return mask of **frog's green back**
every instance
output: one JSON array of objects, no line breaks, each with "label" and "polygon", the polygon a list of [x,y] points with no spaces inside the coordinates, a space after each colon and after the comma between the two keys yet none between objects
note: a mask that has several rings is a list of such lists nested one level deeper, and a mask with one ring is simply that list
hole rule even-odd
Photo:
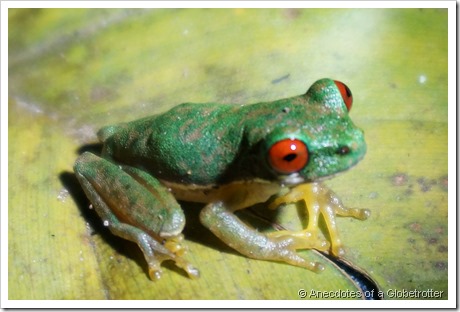
[{"label": "frog's green back", "polygon": [[120,162],[146,169],[155,176],[167,180],[183,183],[208,184],[219,179],[223,169],[233,162],[239,148],[244,129],[238,126],[240,118],[237,113],[237,107],[230,105],[200,104],[184,103],[163,114],[149,117],[128,123],[104,128],[100,133],[100,137],[104,144],[104,153]]},{"label": "frog's green back", "polygon": [[[308,146],[309,156],[309,164],[300,173],[303,180],[312,180],[348,169],[364,155],[365,145],[361,130],[357,129],[348,116],[348,112],[333,81],[329,79],[324,79],[315,83],[306,94],[276,101],[245,105],[218,104],[210,103],[201,104],[185,103],[175,107],[163,114],[149,117],[128,123],[103,128],[99,135],[104,144],[104,155],[117,161],[144,169],[156,177],[168,181],[183,184],[214,185],[239,180],[251,180],[256,178],[273,181],[279,180],[280,173],[270,167],[267,161],[267,154],[271,145],[286,138],[297,138]],[[337,152],[344,146],[350,147],[351,155],[341,155]]]}]

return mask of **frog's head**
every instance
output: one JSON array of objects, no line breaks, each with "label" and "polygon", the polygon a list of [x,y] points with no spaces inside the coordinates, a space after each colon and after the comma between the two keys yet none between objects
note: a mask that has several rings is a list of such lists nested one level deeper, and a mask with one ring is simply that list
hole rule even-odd
[{"label": "frog's head", "polygon": [[313,84],[304,96],[302,107],[298,105],[290,112],[290,123],[281,124],[266,137],[264,152],[267,158],[267,164],[271,171],[275,174],[282,184],[291,185],[312,181],[317,181],[334,175],[350,168],[359,162],[363,157],[366,151],[366,146],[363,131],[355,126],[349,117],[349,112],[352,105],[352,93],[344,83],[328,79],[322,79]]}]

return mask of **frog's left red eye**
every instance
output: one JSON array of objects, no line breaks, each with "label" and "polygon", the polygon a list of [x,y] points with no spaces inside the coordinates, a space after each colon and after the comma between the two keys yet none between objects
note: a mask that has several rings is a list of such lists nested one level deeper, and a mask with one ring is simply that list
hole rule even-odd
[{"label": "frog's left red eye", "polygon": [[290,174],[299,171],[305,167],[308,161],[308,149],[306,145],[301,141],[297,139],[284,139],[273,144],[269,150],[268,158],[271,166],[274,170],[280,173],[285,174]]},{"label": "frog's left red eye", "polygon": [[345,84],[339,81],[334,81],[341,94],[348,111],[350,111],[352,106],[353,98],[351,91]]}]

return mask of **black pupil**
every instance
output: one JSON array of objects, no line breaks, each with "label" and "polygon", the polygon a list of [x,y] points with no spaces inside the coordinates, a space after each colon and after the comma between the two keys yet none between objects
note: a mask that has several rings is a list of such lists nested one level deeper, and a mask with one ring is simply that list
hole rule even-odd
[{"label": "black pupil", "polygon": [[289,154],[283,157],[283,161],[284,160],[288,162],[292,161],[293,160],[297,157],[297,155],[293,153],[292,153],[290,154]]},{"label": "black pupil", "polygon": [[352,95],[351,90],[344,84],[345,89],[348,97],[351,97]]}]

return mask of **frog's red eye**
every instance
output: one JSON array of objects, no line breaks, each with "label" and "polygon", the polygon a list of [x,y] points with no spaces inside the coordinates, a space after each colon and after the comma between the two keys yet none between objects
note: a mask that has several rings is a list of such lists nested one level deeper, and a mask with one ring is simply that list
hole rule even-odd
[{"label": "frog's red eye", "polygon": [[283,174],[288,174],[300,171],[301,169],[305,167],[308,161],[308,150],[306,145],[302,141],[295,139],[285,139],[280,141],[279,141],[272,145],[269,151],[268,157],[271,167],[276,171]]},{"label": "frog's red eye", "polygon": [[351,91],[345,84],[339,81],[334,81],[341,94],[348,111],[350,111],[352,106],[353,98]]}]

